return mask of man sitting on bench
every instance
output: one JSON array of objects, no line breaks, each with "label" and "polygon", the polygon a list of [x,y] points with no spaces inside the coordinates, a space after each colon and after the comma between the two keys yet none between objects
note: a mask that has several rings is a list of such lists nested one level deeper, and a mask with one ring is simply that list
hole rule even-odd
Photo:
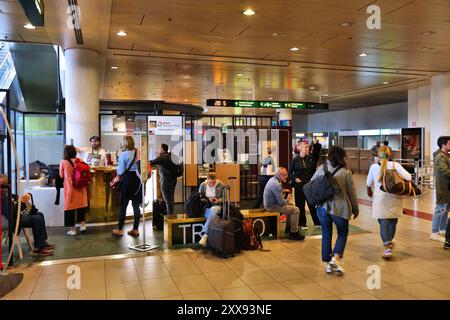
[{"label": "man sitting on bench", "polygon": [[223,202],[223,195],[224,187],[221,181],[216,179],[216,172],[209,172],[206,180],[200,185],[199,190],[200,194],[207,197],[211,202],[211,207],[205,210],[204,214],[206,221],[202,230],[202,237],[198,244],[206,246],[208,235],[208,228],[211,221],[217,218],[221,211],[221,206]]}]

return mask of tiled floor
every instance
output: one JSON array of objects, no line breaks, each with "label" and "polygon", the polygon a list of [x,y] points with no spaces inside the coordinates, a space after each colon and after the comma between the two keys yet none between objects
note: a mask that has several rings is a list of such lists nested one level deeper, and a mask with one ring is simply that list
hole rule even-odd
[{"label": "tiled floor", "polygon": [[[241,300],[274,299],[288,300],[299,299],[450,299],[450,252],[442,250],[442,244],[428,240],[432,222],[415,217],[403,216],[398,225],[396,257],[393,261],[381,260],[382,245],[378,233],[378,223],[371,218],[371,207],[360,205],[360,217],[350,223],[371,232],[351,235],[346,249],[345,264],[346,274],[341,278],[326,274],[320,257],[321,239],[313,239],[297,242],[283,239],[265,242],[265,248],[271,252],[247,251],[235,257],[225,260],[204,252],[190,250],[157,252],[132,258],[73,263],[81,270],[81,290],[67,290],[67,264],[44,266],[31,266],[22,270],[25,276],[21,285],[4,299],[168,299],[186,300],[215,299],[237,299]],[[432,213],[433,208],[432,197],[427,194],[422,201],[407,199],[405,207]],[[371,266],[377,266],[381,272],[381,289],[368,290],[367,284],[370,276],[366,269]],[[364,194],[364,176],[357,176],[356,181],[361,198],[369,199]]]}]

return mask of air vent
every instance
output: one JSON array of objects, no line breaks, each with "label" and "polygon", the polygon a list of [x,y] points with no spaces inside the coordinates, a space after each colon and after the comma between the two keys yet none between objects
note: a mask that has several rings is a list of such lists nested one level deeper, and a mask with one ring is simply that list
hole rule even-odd
[{"label": "air vent", "polygon": [[71,9],[71,13],[73,18],[72,22],[73,24],[76,41],[78,45],[84,45],[83,37],[81,27],[80,12],[80,8],[78,4],[77,0],[68,0],[68,4]]}]

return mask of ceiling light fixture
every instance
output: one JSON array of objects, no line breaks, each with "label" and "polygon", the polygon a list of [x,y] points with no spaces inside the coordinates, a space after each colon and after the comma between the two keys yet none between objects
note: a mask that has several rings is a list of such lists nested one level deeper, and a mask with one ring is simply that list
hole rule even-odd
[{"label": "ceiling light fixture", "polygon": [[120,31],[116,33],[117,36],[124,37],[128,35],[128,33],[124,31]]},{"label": "ceiling light fixture", "polygon": [[271,100],[274,98],[270,97],[267,99]]},{"label": "ceiling light fixture", "polygon": [[324,97],[328,97],[330,95],[326,94],[323,94]]},{"label": "ceiling light fixture", "polygon": [[242,73],[238,73],[237,75],[238,77],[242,77],[244,75]]},{"label": "ceiling light fixture", "polygon": [[381,83],[384,85],[387,85],[391,82],[386,81]]},{"label": "ceiling light fixture", "polygon": [[30,23],[29,23],[25,25],[24,24],[24,28],[32,30],[37,28],[36,27]]},{"label": "ceiling light fixture", "polygon": [[294,47],[290,48],[290,51],[297,51],[301,50],[297,47]]},{"label": "ceiling light fixture", "polygon": [[342,27],[347,27],[351,25],[352,25],[352,23],[347,21],[342,23],[341,24]]},{"label": "ceiling light fixture", "polygon": [[429,36],[435,33],[434,31],[426,31],[422,33],[419,35],[425,36]]},{"label": "ceiling light fixture", "polygon": [[314,86],[310,86],[309,88],[310,90],[314,90],[317,88]]},{"label": "ceiling light fixture", "polygon": [[255,11],[250,8],[249,8],[244,11],[243,12],[244,15],[251,16],[255,14]]},{"label": "ceiling light fixture", "polygon": [[112,66],[110,67],[112,70],[116,70],[120,68],[117,66]]},{"label": "ceiling light fixture", "polygon": [[359,54],[359,57],[364,57],[368,56],[368,54],[364,52],[363,52]]}]

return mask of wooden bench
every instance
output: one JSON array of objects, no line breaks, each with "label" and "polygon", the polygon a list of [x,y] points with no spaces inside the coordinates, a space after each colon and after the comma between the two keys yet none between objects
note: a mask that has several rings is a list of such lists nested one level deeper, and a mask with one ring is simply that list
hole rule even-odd
[{"label": "wooden bench", "polygon": [[[169,215],[164,217],[164,240],[168,247],[170,249],[174,248],[174,245],[187,245],[197,243],[201,237],[201,231],[206,220],[204,217],[190,218],[184,214],[182,215]],[[279,212],[268,212],[263,209],[256,209],[254,210],[241,210],[241,212],[245,218],[249,218],[255,221],[261,231],[261,236],[271,236],[277,238],[280,236],[280,216]]]}]

